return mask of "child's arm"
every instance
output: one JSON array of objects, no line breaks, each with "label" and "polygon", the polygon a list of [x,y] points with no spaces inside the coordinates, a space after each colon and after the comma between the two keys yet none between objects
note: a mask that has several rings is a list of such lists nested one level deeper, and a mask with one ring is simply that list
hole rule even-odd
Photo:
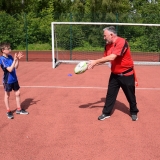
[{"label": "child's arm", "polygon": [[15,53],[14,58],[12,65],[6,68],[9,72],[12,72],[15,67],[15,65],[17,62],[18,57],[17,59],[17,53]]},{"label": "child's arm", "polygon": [[17,69],[19,65],[19,60],[24,56],[22,52],[19,52],[17,55],[17,60],[15,64],[15,68]]}]

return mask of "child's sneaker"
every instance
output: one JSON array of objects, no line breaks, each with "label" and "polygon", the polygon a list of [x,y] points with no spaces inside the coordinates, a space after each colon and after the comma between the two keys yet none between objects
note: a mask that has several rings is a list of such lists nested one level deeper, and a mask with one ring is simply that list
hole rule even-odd
[{"label": "child's sneaker", "polygon": [[11,112],[7,112],[7,116],[9,119],[13,119],[14,118],[12,112],[10,111]]},{"label": "child's sneaker", "polygon": [[19,110],[16,110],[16,114],[26,114],[24,115],[29,114],[28,112],[23,109]]}]

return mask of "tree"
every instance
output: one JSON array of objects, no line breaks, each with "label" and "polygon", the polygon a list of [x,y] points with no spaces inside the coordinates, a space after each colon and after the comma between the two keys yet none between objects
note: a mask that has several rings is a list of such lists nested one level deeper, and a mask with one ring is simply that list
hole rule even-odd
[{"label": "tree", "polygon": [[23,20],[21,16],[17,15],[15,17],[11,16],[8,14],[4,12],[0,12],[0,41],[3,42],[7,42],[11,43],[13,49],[19,44],[23,44],[24,40],[23,36],[24,38],[25,36],[24,37],[23,26]]},{"label": "tree", "polygon": [[108,13],[112,12],[113,13],[125,13],[130,11],[131,7],[130,1],[128,0],[122,0],[124,1],[118,0],[102,0],[103,11],[106,11]]}]

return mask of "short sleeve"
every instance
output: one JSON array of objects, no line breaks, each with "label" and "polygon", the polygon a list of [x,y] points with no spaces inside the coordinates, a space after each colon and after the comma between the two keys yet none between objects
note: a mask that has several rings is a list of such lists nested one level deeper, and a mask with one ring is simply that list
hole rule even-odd
[{"label": "short sleeve", "polygon": [[[5,58],[1,57],[1,64],[3,67],[4,68],[10,67],[10,65],[9,61]],[[10,59],[14,59],[10,56],[9,57]]]}]

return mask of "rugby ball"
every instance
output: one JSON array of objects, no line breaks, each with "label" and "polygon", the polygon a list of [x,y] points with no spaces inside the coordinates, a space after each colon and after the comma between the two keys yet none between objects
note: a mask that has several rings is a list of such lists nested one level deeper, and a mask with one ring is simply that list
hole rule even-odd
[{"label": "rugby ball", "polygon": [[75,68],[74,70],[75,74],[79,74],[84,73],[87,69],[88,67],[87,62],[83,61],[79,63],[78,63]]}]

